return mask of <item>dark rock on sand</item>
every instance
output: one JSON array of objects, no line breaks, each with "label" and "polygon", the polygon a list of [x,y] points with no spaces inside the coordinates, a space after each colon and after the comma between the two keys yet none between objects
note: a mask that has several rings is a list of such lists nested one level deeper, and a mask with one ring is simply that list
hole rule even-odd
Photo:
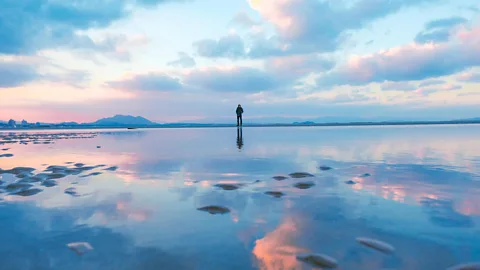
[{"label": "dark rock on sand", "polygon": [[21,172],[15,175],[17,178],[22,178],[31,177],[34,175],[30,172]]},{"label": "dark rock on sand", "polygon": [[36,175],[29,177],[22,178],[20,181],[17,182],[26,183],[34,183],[39,182],[45,179],[44,177],[40,177]]},{"label": "dark rock on sand", "polygon": [[74,196],[78,196],[78,194],[76,190],[76,188],[72,187],[65,189],[64,193]]},{"label": "dark rock on sand", "polygon": [[67,174],[63,173],[50,173],[52,174],[47,174],[47,178],[50,179],[58,179],[63,178],[67,176]]},{"label": "dark rock on sand", "polygon": [[358,182],[356,182],[352,180],[347,180],[349,181],[345,181],[346,184],[353,185],[357,183]]},{"label": "dark rock on sand", "polygon": [[15,195],[27,197],[25,196],[32,196],[37,194],[43,191],[42,189],[34,188],[32,189],[28,189],[22,190],[15,192],[9,194],[11,195]]},{"label": "dark rock on sand", "polygon": [[97,146],[96,148],[101,148],[101,146]]},{"label": "dark rock on sand", "polygon": [[3,151],[7,151],[11,149],[9,148],[5,148],[1,149]]},{"label": "dark rock on sand", "polygon": [[14,192],[28,189],[33,186],[33,185],[26,183],[17,182],[15,183],[10,184],[5,187],[5,190],[9,192]]},{"label": "dark rock on sand", "polygon": [[102,174],[102,172],[95,172],[85,175],[79,176],[82,178],[91,177],[92,176],[96,176]]},{"label": "dark rock on sand", "polygon": [[297,172],[289,174],[291,176],[289,177],[296,178],[300,178],[313,177],[315,176],[309,173],[303,172]]},{"label": "dark rock on sand", "polygon": [[298,260],[308,264],[314,267],[329,268],[337,268],[338,264],[336,260],[331,257],[324,254],[299,254],[296,256],[297,260]]},{"label": "dark rock on sand", "polygon": [[320,166],[319,169],[323,171],[333,170],[332,169],[332,167],[326,166]]},{"label": "dark rock on sand", "polygon": [[312,182],[298,182],[300,183],[295,183],[293,186],[299,189],[308,189],[314,186],[315,184]]},{"label": "dark rock on sand", "polygon": [[288,179],[288,177],[284,176],[273,176],[272,178],[278,181],[280,181]]},{"label": "dark rock on sand", "polygon": [[77,163],[73,165],[78,168],[81,167],[85,166],[85,164],[81,163]]},{"label": "dark rock on sand", "polygon": [[36,168],[26,167],[15,167],[15,168],[8,170],[2,171],[5,173],[17,174],[24,173],[30,173],[36,170],[34,169]]},{"label": "dark rock on sand", "polygon": [[365,174],[363,174],[359,176],[363,178],[371,176],[369,173],[363,173]]},{"label": "dark rock on sand", "polygon": [[47,187],[52,187],[57,185],[58,184],[57,181],[51,179],[47,179],[47,180],[42,181],[41,185]]},{"label": "dark rock on sand", "polygon": [[217,206],[204,206],[206,207],[197,208],[197,210],[207,212],[213,215],[218,214],[225,214],[230,212],[230,209],[226,208],[227,207]]},{"label": "dark rock on sand", "polygon": [[78,167],[77,170],[84,171],[92,170],[96,168],[93,166],[85,166],[83,167]]},{"label": "dark rock on sand", "polygon": [[362,237],[358,237],[357,239],[356,237],[356,241],[363,245],[376,250],[386,253],[393,253],[395,249],[394,248],[394,247],[389,244],[386,243],[378,240]]},{"label": "dark rock on sand", "polygon": [[224,190],[235,190],[240,188],[242,186],[238,184],[217,184],[213,186],[220,188]]},{"label": "dark rock on sand", "polygon": [[116,171],[118,168],[118,166],[112,166],[107,168],[106,168],[103,170],[110,171]]},{"label": "dark rock on sand", "polygon": [[12,157],[15,155],[11,154],[2,154],[1,156],[0,154],[0,158],[5,158]]},{"label": "dark rock on sand", "polygon": [[283,192],[277,191],[268,191],[264,193],[267,195],[269,195],[276,198],[279,198],[285,195]]}]

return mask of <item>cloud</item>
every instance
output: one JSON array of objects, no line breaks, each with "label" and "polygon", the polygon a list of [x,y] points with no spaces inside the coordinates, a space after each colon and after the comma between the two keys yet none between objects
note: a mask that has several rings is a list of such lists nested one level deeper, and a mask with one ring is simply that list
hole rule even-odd
[{"label": "cloud", "polygon": [[[32,54],[39,50],[49,48],[56,48],[64,46],[72,46],[77,49],[80,44],[90,44],[85,37],[77,32],[83,30],[104,28],[121,19],[129,16],[133,10],[129,7],[139,7],[156,3],[169,2],[173,1],[140,0],[136,2],[131,2],[134,0],[119,0],[115,1],[107,0],[90,1],[86,0],[69,1],[51,0],[27,0],[25,1],[2,1],[0,12],[0,36],[2,41],[0,44],[0,54]],[[89,49],[96,49],[97,47],[92,48],[90,45]]]},{"label": "cloud", "polygon": [[458,90],[464,88],[460,85],[447,84],[449,83],[434,87],[422,87],[418,88],[415,92],[423,95],[426,96],[433,93]]},{"label": "cloud", "polygon": [[416,89],[418,88],[414,85],[408,82],[389,82],[391,81],[384,83],[382,86],[382,90],[387,91],[393,90],[402,91],[411,91]]},{"label": "cloud", "polygon": [[423,87],[435,85],[445,84],[447,82],[443,80],[433,79],[431,80],[427,80],[419,84],[419,87]]},{"label": "cloud", "polygon": [[457,77],[457,81],[464,82],[476,83],[480,83],[480,73],[466,73],[462,74]]},{"label": "cloud", "polygon": [[445,42],[449,40],[455,27],[459,25],[467,23],[466,19],[462,17],[452,17],[448,18],[441,19],[433,20],[425,24],[425,29],[416,35],[415,40],[417,43],[440,42]]},{"label": "cloud", "polygon": [[284,85],[285,81],[267,72],[258,69],[247,67],[234,67],[232,68],[211,68],[194,70],[188,73],[184,78],[184,82],[189,85],[196,86],[210,90],[215,91],[251,93],[274,90]]},{"label": "cloud", "polygon": [[322,72],[327,71],[333,68],[335,64],[334,60],[324,57],[317,55],[313,54],[311,55],[301,55],[281,57],[276,57],[270,58],[265,61],[265,68],[279,76],[286,77],[290,76],[299,77],[315,72]]},{"label": "cloud", "polygon": [[0,61],[0,88],[8,88],[20,86],[27,83],[38,79],[42,77],[41,75],[37,73],[36,69],[31,65],[23,63],[12,62]]},{"label": "cloud", "polygon": [[430,30],[434,29],[439,28],[451,27],[459,24],[463,24],[467,22],[468,21],[464,18],[462,17],[452,17],[448,18],[441,19],[435,20],[433,20],[425,24],[425,30]]},{"label": "cloud", "polygon": [[[349,36],[349,31],[361,29],[370,23],[402,9],[411,6],[436,2],[440,0],[392,0],[388,1],[368,0],[359,0],[349,6],[341,4],[333,5],[331,1],[306,0],[261,0],[248,0],[250,7],[255,10],[262,16],[263,20],[272,24],[277,33],[271,36],[256,35],[246,40],[238,36],[223,37],[218,40],[212,39],[207,39],[199,41],[194,44],[199,54],[204,57],[219,58],[217,57],[234,58],[244,57],[255,58],[299,54],[306,54],[316,52],[334,52]],[[246,25],[251,25],[255,23],[245,14],[240,13],[235,16],[233,21]]]},{"label": "cloud", "polygon": [[240,12],[235,15],[235,17],[231,20],[231,24],[232,23],[249,28],[260,24],[260,23],[255,21],[248,16],[245,12]]},{"label": "cloud", "polygon": [[88,81],[89,75],[87,72],[78,70],[69,70],[50,63],[48,59],[40,57],[21,57],[15,56],[13,57],[0,57],[0,88],[12,88],[21,86],[36,81],[45,81],[57,83],[62,83],[66,85],[70,85],[76,87],[82,87],[83,84]]},{"label": "cloud", "polygon": [[353,56],[347,62],[331,72],[322,76],[317,80],[317,84],[321,86],[346,85],[365,85],[373,82],[396,81],[413,81],[450,75],[480,65],[480,25],[471,29],[461,29],[456,32],[453,40],[449,43],[431,44],[417,44],[415,43],[378,52],[373,54],[361,56]]},{"label": "cloud", "polygon": [[235,34],[224,36],[218,40],[208,39],[201,40],[194,43],[193,45],[200,56],[211,58],[218,58],[222,57],[235,59],[240,58],[245,56],[245,46],[242,38]]},{"label": "cloud", "polygon": [[187,53],[183,52],[179,52],[178,55],[178,59],[167,63],[167,65],[172,66],[182,67],[186,68],[193,67],[197,64],[196,63],[193,57],[189,56]]},{"label": "cloud", "polygon": [[117,81],[107,82],[107,85],[113,88],[129,90],[152,91],[169,91],[182,89],[183,87],[179,79],[171,76],[164,73],[147,73],[149,74],[137,75],[132,78]]}]

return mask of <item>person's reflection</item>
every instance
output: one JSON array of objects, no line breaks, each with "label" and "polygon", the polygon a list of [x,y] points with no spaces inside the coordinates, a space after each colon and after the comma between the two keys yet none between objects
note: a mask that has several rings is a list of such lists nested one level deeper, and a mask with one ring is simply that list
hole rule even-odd
[{"label": "person's reflection", "polygon": [[237,127],[237,146],[239,150],[241,150],[243,146],[242,129],[241,127]]}]

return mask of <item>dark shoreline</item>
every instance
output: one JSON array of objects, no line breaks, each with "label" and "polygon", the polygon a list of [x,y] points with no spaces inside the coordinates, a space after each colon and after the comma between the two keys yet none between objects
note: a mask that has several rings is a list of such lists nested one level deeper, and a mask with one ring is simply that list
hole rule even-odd
[{"label": "dark shoreline", "polygon": [[[480,124],[480,121],[413,121],[409,122],[362,122],[340,123],[312,123],[304,124],[300,123],[296,124],[246,124],[242,127],[346,127],[353,126],[351,127],[362,126],[416,126],[439,125],[467,125]],[[13,128],[0,128],[0,131],[18,131],[41,130],[78,130],[97,129],[101,130],[110,129],[127,129],[131,130],[140,129],[157,129],[166,128],[170,129],[181,128],[221,128],[236,127],[236,124],[166,124],[162,125],[158,125],[136,126],[132,125],[112,126],[95,126],[91,125],[65,126],[41,127]]]}]

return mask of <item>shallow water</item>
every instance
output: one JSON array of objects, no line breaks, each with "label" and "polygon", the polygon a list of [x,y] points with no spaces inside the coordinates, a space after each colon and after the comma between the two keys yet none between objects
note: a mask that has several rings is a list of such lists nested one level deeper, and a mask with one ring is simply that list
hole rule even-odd
[{"label": "shallow water", "polygon": [[[335,259],[339,269],[444,269],[462,263],[480,261],[480,126],[418,126],[414,127],[345,127],[243,128],[241,134],[234,128],[123,130],[46,131],[23,133],[0,132],[0,155],[13,154],[0,157],[1,179],[0,208],[0,265],[2,270],[45,269],[269,269],[314,269],[308,264],[296,258],[297,253],[320,253]],[[385,242],[394,248],[394,253],[385,253],[356,242],[360,236]],[[66,245],[73,242],[85,242],[92,246],[83,253],[73,250]],[[216,215],[202,209],[207,206],[220,206]],[[36,170],[31,172],[25,170],[5,172],[16,167],[31,167]],[[284,196],[273,196],[269,191],[282,192]],[[315,184],[306,188],[298,183]]]}]

